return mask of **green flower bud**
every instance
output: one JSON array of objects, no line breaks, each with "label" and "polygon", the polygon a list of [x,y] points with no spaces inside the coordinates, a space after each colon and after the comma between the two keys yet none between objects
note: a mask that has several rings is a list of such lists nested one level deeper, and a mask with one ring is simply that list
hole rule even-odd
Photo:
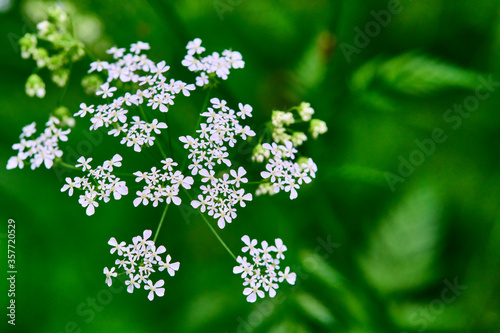
[{"label": "green flower bud", "polygon": [[68,21],[68,15],[61,5],[57,6],[56,4],[56,6],[52,6],[48,8],[48,16],[49,20],[55,24],[59,30],[66,30]]},{"label": "green flower bud", "polygon": [[67,60],[63,53],[59,53],[61,54],[56,54],[48,58],[46,64],[49,70],[54,71],[58,70],[59,69],[64,66],[67,61]]},{"label": "green flower bud", "polygon": [[310,122],[310,126],[309,130],[311,133],[313,138],[315,139],[317,138],[319,134],[323,134],[327,132],[327,130],[328,130],[325,122],[321,120],[317,119],[312,119]]},{"label": "green flower bud", "polygon": [[307,166],[309,159],[310,158],[303,156],[302,156],[298,158],[296,162],[299,166],[302,166],[302,164],[306,164]]},{"label": "green flower bud", "polygon": [[295,147],[299,146],[303,144],[303,142],[307,140],[307,138],[306,134],[302,132],[297,131],[292,134],[291,141]]},{"label": "green flower bud", "polygon": [[284,131],[286,131],[284,127],[277,127],[273,130],[272,134],[273,140],[274,141],[277,143],[284,143],[284,141],[289,140],[291,140],[291,135],[288,134]]},{"label": "green flower bud", "polygon": [[42,68],[46,66],[49,59],[48,51],[44,48],[36,48],[33,53],[33,59],[37,62],[37,66],[38,68]]},{"label": "green flower bud", "polygon": [[276,127],[282,127],[283,125],[283,120],[282,122],[284,111],[274,110],[272,112],[271,118],[272,124]]},{"label": "green flower bud", "polygon": [[310,103],[302,102],[299,106],[297,110],[303,121],[309,121],[314,113],[314,108],[313,110],[310,106]]},{"label": "green flower bud", "polygon": [[60,124],[62,127],[67,126],[72,127],[75,125],[75,121],[70,111],[67,107],[63,106],[61,106],[54,110],[54,116],[58,118],[61,122]]},{"label": "green flower bud", "polygon": [[77,42],[76,43],[72,48],[70,52],[71,60],[73,62],[75,62],[82,58],[85,54],[85,51],[83,43]]},{"label": "green flower bud", "polygon": [[28,58],[35,52],[37,44],[37,39],[35,35],[27,33],[27,34],[20,38],[19,43],[21,51],[21,54],[22,58],[26,59]]},{"label": "green flower bud", "polygon": [[36,95],[37,97],[42,98],[45,96],[45,85],[42,79],[39,75],[35,74],[31,74],[28,78],[26,82],[25,88],[27,96],[33,97]]},{"label": "green flower bud", "polygon": [[96,74],[91,74],[84,76],[82,79],[81,84],[86,94],[91,95],[95,95],[95,93],[99,90],[101,85],[104,83],[102,79]]},{"label": "green flower bud", "polygon": [[71,116],[71,114],[68,108],[64,106],[60,106],[54,110],[54,116],[61,120],[66,116]]},{"label": "green flower bud", "polygon": [[254,147],[252,157],[252,161],[255,162],[262,163],[264,160],[269,158],[270,154],[271,153],[267,150],[263,148],[262,144],[259,144]]},{"label": "green flower bud", "polygon": [[55,30],[55,26],[48,21],[42,21],[37,24],[37,29],[40,36],[45,37],[46,37],[52,34]]},{"label": "green flower bud", "polygon": [[255,193],[257,197],[258,196],[268,194],[271,196],[277,193],[274,190],[274,185],[271,183],[262,183],[261,185],[260,183]]},{"label": "green flower bud", "polygon": [[66,84],[69,77],[70,71],[69,69],[62,68],[52,72],[52,81],[58,85],[59,87],[63,87]]}]

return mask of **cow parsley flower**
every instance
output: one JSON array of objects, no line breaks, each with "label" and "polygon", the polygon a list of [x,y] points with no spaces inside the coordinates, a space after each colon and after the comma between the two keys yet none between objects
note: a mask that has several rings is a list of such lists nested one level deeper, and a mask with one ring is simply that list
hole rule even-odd
[{"label": "cow parsley flower", "polygon": [[133,203],[137,208],[141,203],[144,205],[148,205],[150,201],[155,208],[159,203],[164,201],[168,204],[172,203],[176,205],[181,205],[181,198],[178,196],[181,186],[186,189],[190,189],[194,182],[193,178],[189,176],[185,177],[180,171],[173,171],[178,164],[172,160],[174,159],[168,158],[161,161],[164,165],[161,171],[155,167],[151,167],[151,173],[138,171],[133,174],[137,177],[136,182],[144,181],[146,184],[141,191],[136,192],[137,197]]},{"label": "cow parsley flower", "polygon": [[99,166],[93,169],[90,164],[92,158],[81,157],[76,161],[80,162],[75,167],[81,167],[83,171],[88,171],[84,177],[66,178],[67,183],[61,188],[61,192],[68,191],[69,196],[73,196],[73,190],[77,189],[84,192],[79,198],[79,203],[86,209],[86,213],[89,217],[95,213],[95,208],[99,206],[99,201],[109,202],[112,195],[115,200],[119,200],[124,195],[128,195],[128,188],[125,181],[123,181],[117,176],[112,174],[114,167],[121,167],[122,158],[119,154],[115,154],[112,159],[104,162],[102,166]]},{"label": "cow parsley flower", "polygon": [[7,169],[22,168],[27,160],[33,170],[43,165],[49,170],[54,164],[54,159],[62,157],[63,151],[58,148],[59,141],[67,141],[68,139],[67,135],[71,132],[70,128],[63,130],[62,125],[58,118],[51,116],[46,124],[45,130],[36,139],[30,139],[36,132],[35,123],[28,125],[23,128],[23,132],[20,136],[21,141],[18,143],[13,145],[13,149],[18,151],[17,156],[14,156],[9,159],[7,165]]},{"label": "cow parsley flower", "polygon": [[237,256],[238,265],[233,268],[233,274],[240,274],[244,281],[242,286],[245,286],[243,293],[246,297],[247,301],[252,303],[256,301],[257,297],[264,298],[266,292],[271,297],[275,297],[279,284],[286,280],[291,285],[295,284],[296,278],[296,274],[290,271],[290,267],[286,267],[284,271],[280,271],[280,260],[285,259],[283,254],[287,249],[280,238],[276,239],[275,244],[270,246],[266,241],[263,241],[260,248],[255,247],[258,242],[254,239],[252,240],[246,235],[241,238],[245,245],[242,249],[243,253],[249,252],[251,257],[250,262],[247,257]]},{"label": "cow parsley flower", "polygon": [[[295,199],[298,195],[297,191],[303,183],[310,183],[315,176],[315,172],[317,168],[312,159],[308,159],[307,162],[301,160],[301,163],[294,162],[296,150],[291,141],[285,141],[285,145],[278,145],[275,143],[270,144],[266,143],[261,146],[270,152],[271,157],[266,165],[266,171],[262,171],[261,174],[262,178],[267,179],[272,183],[274,192],[277,193],[283,190],[290,193],[290,199]],[[259,188],[262,192],[265,188],[265,187]]]},{"label": "cow parsley flower", "polygon": [[198,86],[203,86],[209,83],[209,79],[210,75],[226,80],[230,72],[230,69],[234,69],[243,68],[245,63],[242,59],[241,53],[237,51],[225,50],[221,54],[214,52],[210,55],[203,57],[200,56],[205,50],[205,48],[201,46],[201,39],[197,38],[194,40],[189,42],[186,47],[188,52],[181,64],[193,72],[199,72],[199,76],[195,79]]},{"label": "cow parsley flower", "polygon": [[[214,173],[219,166],[224,169],[232,167],[232,163],[229,157],[228,147],[233,148],[240,137],[244,140],[255,135],[254,131],[247,125],[240,124],[243,114],[238,115],[235,111],[229,108],[226,101],[213,97],[210,101],[213,105],[200,115],[205,118],[205,122],[200,124],[197,139],[190,136],[182,136],[178,139],[184,144],[184,148],[189,151],[188,159],[192,160],[188,168],[193,176],[200,174],[203,185],[199,186],[202,194],[198,196],[198,200],[192,200],[191,205],[195,208],[199,208],[203,212],[207,209],[208,215],[216,219],[220,229],[224,228],[227,223],[231,223],[237,216],[237,205],[245,208],[246,202],[252,200],[252,195],[241,188],[241,185],[249,181],[244,177],[247,172],[241,165],[237,170],[229,169],[229,173],[225,172],[219,176]],[[246,110],[244,115],[250,117],[251,107],[240,103],[240,109]]]},{"label": "cow parsley flower", "polygon": [[[132,243],[119,242],[112,236],[108,243],[111,247],[111,254],[116,252],[121,259],[116,259],[115,264],[119,267],[116,269],[124,271],[119,274],[126,274],[129,279],[124,282],[127,286],[127,292],[131,293],[136,289],[140,289],[142,284],[145,290],[149,290],[148,298],[151,302],[155,296],[161,297],[165,294],[164,280],[160,279],[154,283],[150,277],[157,269],[161,272],[166,268],[170,276],[174,276],[180,266],[180,262],[171,263],[171,256],[167,254],[165,262],[160,255],[165,253],[166,249],[163,245],[156,247],[154,241],[150,239],[152,232],[151,230],[144,230],[143,234],[132,238]],[[110,271],[107,267],[103,269],[106,276],[105,282],[108,286],[112,286],[112,277],[116,277],[118,273],[115,271],[116,267],[112,267]]]},{"label": "cow parsley flower", "polygon": [[[149,44],[142,42],[132,44],[128,53],[122,48],[113,47],[107,51],[114,56],[115,62],[97,61],[92,63],[90,71],[107,71],[107,80],[95,94],[107,99],[108,103],[88,106],[82,102],[80,110],[74,115],[84,117],[88,114],[92,115],[90,130],[97,130],[102,127],[109,128],[108,134],[117,137],[121,137],[120,143],[132,148],[137,152],[141,152],[144,146],[154,146],[156,135],[160,135],[162,130],[168,128],[167,124],[148,114],[155,110],[166,113],[174,103],[174,99],[181,93],[185,96],[189,96],[191,91],[195,90],[196,86],[179,80],[167,79],[167,73],[170,67],[163,61],[156,63],[140,52],[149,49]],[[122,84],[127,83],[130,91],[121,92],[115,87]],[[131,110],[141,109],[141,115],[131,115]],[[150,110],[145,111],[144,103]]]}]

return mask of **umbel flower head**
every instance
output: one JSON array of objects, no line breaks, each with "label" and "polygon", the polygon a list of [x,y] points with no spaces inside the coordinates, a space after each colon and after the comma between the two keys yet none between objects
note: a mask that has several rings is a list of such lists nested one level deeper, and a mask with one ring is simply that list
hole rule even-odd
[{"label": "umbel flower head", "polygon": [[277,193],[283,190],[290,193],[290,199],[295,199],[298,195],[297,191],[303,183],[310,183],[315,176],[317,168],[312,159],[307,159],[307,162],[301,162],[301,164],[294,162],[296,150],[291,141],[286,140],[284,145],[277,145],[276,143],[268,144],[269,143],[263,144],[263,148],[270,152],[271,157],[266,165],[266,171],[261,172],[262,178],[267,179],[272,183],[274,192]]},{"label": "umbel flower head", "polygon": [[36,123],[32,123],[24,127],[20,136],[20,142],[13,145],[13,149],[18,151],[17,155],[10,158],[7,164],[7,169],[13,169],[17,167],[21,169],[24,167],[24,163],[28,160],[33,170],[39,167],[43,164],[48,170],[52,167],[56,158],[60,158],[63,154],[58,145],[59,141],[67,141],[68,139],[67,135],[70,133],[70,128],[63,130],[59,119],[50,115],[49,121],[45,124],[46,126],[45,130],[36,139],[30,139],[36,132]]},{"label": "umbel flower head", "polygon": [[61,188],[61,192],[68,191],[69,196],[72,196],[75,188],[84,192],[79,198],[79,203],[86,209],[86,213],[89,217],[95,213],[95,207],[98,207],[98,201],[103,201],[106,203],[110,201],[112,195],[115,200],[119,200],[124,195],[128,195],[128,188],[125,181],[123,181],[118,177],[112,174],[114,167],[121,167],[122,158],[119,154],[115,154],[112,159],[104,162],[103,165],[99,166],[94,169],[90,165],[92,158],[87,159],[83,156],[79,158],[76,167],[81,167],[83,171],[88,171],[87,175],[83,177],[66,178],[66,184]]},{"label": "umbel flower head", "polygon": [[240,265],[233,267],[233,274],[240,274],[244,280],[243,285],[244,287],[243,294],[247,297],[247,301],[252,303],[256,301],[257,297],[264,298],[266,291],[271,298],[275,297],[279,284],[286,280],[291,285],[295,284],[296,278],[296,274],[290,271],[290,267],[286,267],[283,271],[280,271],[280,260],[285,258],[283,253],[288,249],[279,238],[275,240],[275,245],[270,246],[265,240],[261,244],[261,248],[257,248],[257,240],[252,240],[246,235],[241,238],[245,245],[242,249],[242,252],[249,252],[251,257],[250,261],[245,257],[238,256],[237,261]]},{"label": "umbel flower head", "polygon": [[231,223],[237,216],[237,206],[246,207],[245,201],[252,201],[252,195],[239,186],[243,183],[249,182],[245,176],[247,172],[241,165],[237,170],[231,169],[220,177],[216,176],[216,169],[219,165],[224,168],[233,166],[229,158],[228,147],[234,147],[239,138],[243,140],[255,136],[255,132],[247,125],[241,125],[239,121],[251,116],[252,106],[239,104],[239,111],[236,112],[228,107],[227,101],[211,98],[212,107],[208,107],[206,112],[200,114],[207,119],[200,126],[197,139],[190,136],[180,137],[179,140],[184,143],[184,148],[188,150],[191,163],[188,168],[194,176],[199,174],[203,184],[199,187],[202,192],[197,199],[191,202],[192,207],[200,209],[201,213],[208,211],[208,215],[217,220],[219,228],[224,228],[227,223]]},{"label": "umbel flower head", "polygon": [[108,286],[112,286],[112,277],[118,277],[117,271],[120,270],[129,278],[124,282],[127,286],[127,292],[131,293],[142,286],[145,290],[149,290],[148,299],[152,301],[155,295],[159,297],[164,296],[165,291],[163,278],[154,283],[150,276],[157,270],[161,272],[166,270],[170,276],[174,276],[176,271],[178,271],[180,264],[179,262],[172,263],[170,254],[165,256],[166,249],[163,245],[156,247],[154,241],[149,239],[152,234],[152,230],[145,230],[142,236],[133,237],[131,245],[124,242],[118,242],[113,236],[108,243],[112,247],[110,251],[111,255],[116,252],[121,258],[115,261],[116,267],[109,269],[106,266],[102,272],[106,275],[105,282]]}]

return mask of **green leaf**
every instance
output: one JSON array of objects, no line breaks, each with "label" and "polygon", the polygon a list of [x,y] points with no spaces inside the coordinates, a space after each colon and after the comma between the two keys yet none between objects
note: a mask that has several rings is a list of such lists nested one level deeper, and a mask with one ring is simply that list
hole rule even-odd
[{"label": "green leaf", "polygon": [[332,325],[336,321],[333,315],[327,307],[320,302],[320,301],[310,294],[305,292],[298,292],[295,296],[295,300],[299,306],[309,318],[313,319],[319,323],[328,326]]},{"label": "green leaf", "polygon": [[[459,67],[417,52],[409,52],[389,59],[375,58],[362,65],[352,76],[350,85],[353,92],[362,96],[367,95],[371,99],[375,98],[369,94],[377,91],[380,94],[385,89],[395,92],[409,95],[420,96],[434,94],[448,89],[475,89],[478,84],[477,78],[479,73]],[[376,102],[381,103],[384,99],[380,97],[380,101],[375,99]]]},{"label": "green leaf", "polygon": [[434,267],[436,256],[436,251],[439,240],[439,220],[441,208],[436,194],[431,187],[421,187],[410,192],[389,214],[379,225],[378,229],[371,236],[367,249],[359,258],[360,265],[370,283],[374,286],[383,294],[398,292],[421,287],[434,278],[436,273]]}]

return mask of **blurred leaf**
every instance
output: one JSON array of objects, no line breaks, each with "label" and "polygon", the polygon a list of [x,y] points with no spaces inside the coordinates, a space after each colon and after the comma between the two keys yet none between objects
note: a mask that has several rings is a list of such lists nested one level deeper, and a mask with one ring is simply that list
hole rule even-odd
[{"label": "blurred leaf", "polygon": [[336,170],[332,170],[330,174],[337,174],[341,177],[348,180],[365,182],[365,183],[377,185],[384,185],[387,183],[383,172],[380,170],[361,165],[345,164]]},{"label": "blurred leaf", "polygon": [[309,332],[304,326],[297,322],[288,321],[284,321],[272,327],[271,328],[268,332],[269,333],[305,333]]},{"label": "blurred leaf", "polygon": [[329,287],[336,290],[340,291],[344,290],[345,283],[345,279],[342,274],[329,265],[322,257],[315,253],[311,251],[303,251],[300,253],[301,261],[304,267],[310,267],[310,263],[314,263],[314,268],[309,268],[307,269],[310,273],[318,278]]},{"label": "blurred leaf", "polygon": [[336,305],[336,307],[342,309],[348,313],[350,323],[363,328],[366,332],[372,322],[369,310],[370,305],[368,299],[354,286],[337,270],[328,263],[325,259],[311,251],[301,251],[301,260],[302,264],[312,276],[318,280],[321,289],[332,298],[331,303]]},{"label": "blurred leaf", "polygon": [[413,289],[423,286],[435,276],[434,267],[436,256],[436,250],[439,239],[439,229],[440,205],[436,194],[431,187],[421,187],[409,193],[403,200],[379,225],[378,229],[372,234],[366,251],[359,260],[361,267],[370,283],[374,286],[383,294]]},{"label": "blurred leaf", "polygon": [[320,85],[324,78],[327,70],[327,66],[329,61],[336,41],[334,35],[327,31],[322,31],[317,35],[315,39],[306,50],[300,60],[296,69],[291,76],[291,89],[290,93],[292,97],[296,95],[302,96],[304,92]]},{"label": "blurred leaf", "polygon": [[461,332],[470,320],[467,315],[469,311],[463,305],[458,302],[449,304],[441,301],[441,295],[437,292],[434,299],[430,299],[426,302],[410,303],[393,303],[389,305],[389,310],[394,320],[401,328],[410,331],[420,330],[425,326],[425,330],[453,332]]},{"label": "blurred leaf", "polygon": [[421,95],[434,93],[446,89],[458,88],[473,89],[477,86],[477,73],[456,66],[445,62],[412,52],[410,52],[391,59],[385,62],[381,63],[378,69],[378,75],[387,85],[396,90],[405,93],[413,95]]},{"label": "blurred leaf", "polygon": [[295,300],[299,306],[309,318],[313,319],[318,322],[326,326],[330,326],[335,322],[335,318],[328,308],[312,295],[306,292],[298,292],[295,296]]},{"label": "blurred leaf", "polygon": [[352,91],[366,102],[378,108],[390,110],[395,109],[395,101],[384,90],[416,96],[423,96],[437,93],[442,91],[454,89],[475,89],[478,84],[477,79],[478,73],[415,52],[409,52],[386,60],[379,57],[371,60],[359,67],[352,75],[350,85]]}]

